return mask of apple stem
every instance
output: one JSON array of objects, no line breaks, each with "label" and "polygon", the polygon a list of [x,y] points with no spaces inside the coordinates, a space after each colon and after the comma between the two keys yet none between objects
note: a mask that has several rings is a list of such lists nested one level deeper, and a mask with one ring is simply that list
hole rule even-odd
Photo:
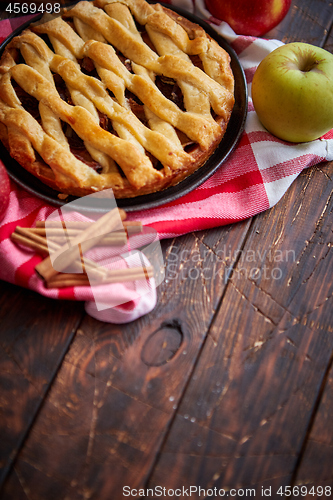
[{"label": "apple stem", "polygon": [[319,61],[317,60],[309,62],[308,62],[304,68],[303,70],[302,68],[302,72],[308,72],[310,71],[318,65]]}]

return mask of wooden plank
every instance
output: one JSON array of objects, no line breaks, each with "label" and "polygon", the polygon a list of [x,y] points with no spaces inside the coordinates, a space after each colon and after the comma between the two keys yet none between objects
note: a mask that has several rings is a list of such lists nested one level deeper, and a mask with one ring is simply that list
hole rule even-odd
[{"label": "wooden plank", "polygon": [[[312,490],[319,496],[323,488],[323,496],[329,498],[332,496],[333,480],[333,472],[332,468],[333,458],[333,422],[332,418],[333,402],[333,369],[332,365],[327,378],[325,381],[325,389],[321,399],[319,407],[309,436],[295,480],[295,486],[299,486],[303,485],[307,487],[307,493],[303,498],[313,498]],[[302,491],[305,492],[305,487]]]},{"label": "wooden plank", "polygon": [[323,46],[332,25],[333,15],[332,6],[329,1],[307,0],[293,0],[288,14],[281,23],[268,34],[269,38],[276,38],[286,43],[297,41],[308,43],[318,46]]},{"label": "wooden plank", "polygon": [[[333,471],[332,467],[333,459],[333,421],[332,417],[333,407],[333,369],[331,364],[331,368],[325,381],[324,391],[320,400],[320,404],[317,412],[307,440],[306,445],[295,480],[294,485],[299,487],[299,491],[302,491],[300,485],[307,486],[307,490],[303,487],[304,498],[314,498],[313,492],[319,496],[331,498],[333,485]],[[321,489],[323,487],[323,492],[321,496]]]},{"label": "wooden plank", "polygon": [[1,418],[0,423],[1,445],[0,458],[2,483],[38,411],[51,382],[65,354],[82,315],[82,304],[57,301],[40,296],[35,293],[9,284],[4,282],[0,282],[0,375],[1,395],[0,400]]},{"label": "wooden plank", "polygon": [[[330,497],[330,495],[325,495],[325,487],[333,487],[333,421],[332,417],[333,411],[333,374],[332,357],[326,373],[322,380],[321,389],[317,401],[318,407],[317,411],[313,413],[313,419],[310,424],[306,441],[304,442],[298,467],[294,475],[294,486],[303,485],[307,487],[307,494],[303,497],[309,499],[315,496],[309,492],[313,491],[317,494],[317,488],[324,487],[324,498]],[[333,52],[333,32],[331,30],[324,47],[328,51]],[[332,275],[332,271],[328,267],[327,272],[327,279]],[[326,493],[329,493],[329,489],[326,489]],[[303,493],[305,492],[305,488],[303,488]],[[310,490],[313,486],[314,490]]]},{"label": "wooden plank", "polygon": [[206,333],[224,292],[226,280],[225,275],[242,245],[251,221],[247,221],[233,226],[189,235],[164,243],[166,258],[166,279],[158,289],[159,296],[158,305],[152,313],[130,324],[119,326],[101,323],[86,316],[73,342],[56,379],[5,487],[4,498],[14,497],[18,487],[33,492],[33,499],[58,498],[98,498],[98,500],[123,498],[122,486],[140,487],[148,476],[204,342]]},{"label": "wooden plank", "polygon": [[[215,351],[219,347],[222,358],[219,377],[207,385],[213,399],[223,394],[221,382],[224,375],[223,369],[230,367],[237,373],[237,361],[241,361],[250,374],[250,380],[242,378],[243,386],[229,388],[248,401],[254,399],[254,386],[251,382],[269,374],[278,391],[280,387],[277,375],[269,372],[275,353],[270,338],[261,338],[251,334],[244,337],[250,341],[247,360],[238,344],[240,335],[231,332],[234,320],[263,328],[261,323],[280,322],[282,330],[288,327],[289,311],[284,304],[286,297],[275,296],[268,283],[260,282],[260,288],[235,274],[225,296],[224,278],[228,265],[226,250],[231,240],[230,255],[241,248],[246,232],[243,227],[237,237],[226,236],[225,230],[220,231],[225,240],[220,242],[216,232],[203,233],[176,240],[176,246],[167,246],[170,255],[176,247],[176,268],[168,268],[168,281],[160,290],[160,306],[146,318],[125,327],[111,327],[87,318],[72,346],[5,488],[4,498],[30,497],[39,498],[123,498],[121,487],[125,481],[133,486],[143,484],[154,465],[154,460],[178,405],[182,401],[181,412],[172,425],[179,439],[171,443],[177,453],[168,459],[172,466],[163,473],[173,472],[181,451],[188,448],[194,456],[193,463],[197,468],[196,450],[210,445],[211,456],[200,462],[197,478],[204,480],[213,459],[226,468],[229,457],[239,445],[233,434],[220,435],[212,426],[202,430],[191,410],[193,405],[205,413],[210,412],[209,394],[203,385],[200,399],[193,399],[193,383],[198,384],[198,369],[193,376],[183,401],[181,396],[203,348],[207,370],[215,360],[221,362]],[[293,340],[290,336],[285,352],[277,341],[279,357],[275,368],[289,369],[291,375],[300,370],[298,380],[310,380],[308,407],[316,394],[314,386],[318,379],[304,371],[291,360],[295,358],[298,364],[304,352],[304,364],[312,362],[303,340],[300,353],[295,355],[292,344]],[[242,474],[255,472],[259,478],[261,463],[265,473],[290,464],[291,470],[295,461],[291,454],[272,457],[268,461],[263,457],[240,456],[237,448],[234,461],[238,462]],[[326,211],[306,249],[301,239],[298,249],[303,259],[301,268],[294,265],[293,286],[297,301],[301,293],[302,276],[296,273],[305,266],[304,258],[320,236],[321,222],[327,215]],[[281,218],[257,217],[256,231],[268,230],[267,245],[274,241],[274,228],[284,229],[284,220],[290,221],[287,213]],[[230,415],[241,416],[247,426],[246,415],[258,417],[259,408],[250,410],[227,399]],[[326,328],[326,301],[309,316],[316,326]],[[222,297],[233,304],[233,311],[222,308],[207,339],[205,333]],[[216,257],[212,265],[207,255],[200,263],[194,263],[193,255],[206,245]],[[178,477],[192,478],[191,461],[186,459]],[[269,396],[268,410],[286,411]],[[224,341],[236,358],[224,358]],[[317,351],[316,340],[312,336],[315,359],[326,360]],[[298,204],[293,214],[298,222],[304,215]],[[183,249],[192,250],[184,263],[179,256]],[[251,232],[252,242],[246,250],[253,250],[258,233]],[[214,421],[219,425],[219,419],[227,417],[214,409]],[[263,395],[270,387],[267,381],[259,394],[263,405]],[[205,354],[211,341],[214,346],[211,359]],[[241,452],[245,450],[252,438],[239,444]],[[280,439],[267,433],[272,446]],[[206,275],[207,262],[213,266],[211,275]],[[323,336],[327,349],[331,348],[325,331]],[[221,339],[218,323],[226,328]],[[322,287],[323,299],[328,294],[325,283]],[[311,286],[318,273],[315,269],[310,281]],[[252,460],[253,469],[241,465]],[[311,323],[303,325],[308,336]],[[207,437],[207,441],[196,441],[197,436]],[[296,310],[296,320],[305,318]],[[266,423],[264,418],[259,422],[265,430]],[[302,197],[304,192],[296,191],[294,195]],[[323,323],[317,313],[323,310]],[[258,377],[252,365],[257,362]],[[282,273],[288,272],[282,261]],[[198,434],[192,430],[194,425],[199,428]],[[303,219],[302,225],[312,234]],[[297,337],[300,329],[290,333]],[[252,263],[248,263],[246,270],[252,269]],[[183,413],[184,408],[190,408],[191,412]],[[289,210],[294,202],[289,198]],[[236,422],[230,428],[235,433]],[[304,202],[311,204],[309,195]],[[306,297],[302,305],[306,311]],[[158,473],[163,476],[159,463]],[[260,262],[263,273],[265,263]],[[288,241],[283,248],[288,251]],[[293,398],[303,393],[299,390]],[[186,423],[181,429],[179,422]],[[211,414],[206,416],[210,423]],[[277,243],[276,250],[282,249]]]},{"label": "wooden plank", "polygon": [[290,483],[307,431],[323,377],[330,360],[333,348],[333,287],[330,270],[333,264],[332,238],[333,206],[332,176],[333,164],[325,164],[302,174],[278,205],[255,219],[238,263],[233,273],[220,309],[210,330],[199,360],[149,482],[149,487],[161,486],[175,489],[194,485],[204,488],[256,488],[258,494],[262,488],[272,487],[276,492],[279,487]]},{"label": "wooden plank", "polygon": [[[148,486],[162,485],[170,488],[188,485],[235,487],[255,484],[259,492],[261,487],[279,487],[291,481],[297,460],[297,453],[301,450],[321,382],[332,351],[331,332],[332,319],[330,310],[331,290],[330,277],[327,273],[331,261],[325,257],[330,254],[331,242],[330,223],[326,222],[331,204],[331,190],[327,183],[330,179],[332,167],[326,165],[319,174],[321,166],[304,173],[291,188],[289,193],[271,212],[256,218],[251,235],[243,251],[244,259],[239,262],[201,356],[157,465]],[[322,45],[332,25],[331,5],[299,2],[294,2],[290,14],[270,35],[286,42],[301,40],[318,45]],[[270,258],[261,261],[261,255],[273,248],[275,258],[282,251],[282,261],[276,263]],[[280,285],[271,274],[272,271],[283,276]],[[321,252],[315,257],[310,252],[315,248]]]}]

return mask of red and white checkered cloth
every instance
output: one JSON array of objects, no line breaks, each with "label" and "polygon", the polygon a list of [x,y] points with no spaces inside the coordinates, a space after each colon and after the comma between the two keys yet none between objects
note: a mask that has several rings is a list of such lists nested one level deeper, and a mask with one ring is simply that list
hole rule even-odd
[{"label": "red and white checkered cloth", "polygon": [[[244,36],[237,36],[226,23],[213,19],[205,8],[203,0],[171,0],[168,2],[182,7],[207,20],[229,43],[238,55],[245,72],[249,90],[248,116],[246,121],[245,130],[236,149],[218,171],[203,184],[187,195],[163,206],[129,214],[129,219],[142,221],[144,225],[149,225],[157,231],[160,239],[181,235],[188,232],[220,226],[243,220],[270,208],[278,202],[291,184],[303,169],[324,161],[333,160],[333,130],[320,139],[309,143],[293,144],[282,141],[269,134],[261,125],[253,108],[251,97],[251,81],[257,65],[266,55],[282,43],[277,40],[267,40]],[[16,246],[10,241],[10,235],[17,225],[29,227],[33,226],[37,220],[45,220],[55,209],[12,183],[9,210],[0,225],[0,279],[32,289],[44,295],[56,298],[86,301],[88,312],[102,320],[120,323],[130,321],[150,311],[156,305],[156,295],[153,285],[147,293],[141,293],[139,281],[133,287],[122,285],[109,285],[105,295],[105,302],[112,304],[112,296],[122,294],[125,304],[98,312],[95,308],[93,295],[89,287],[68,288],[60,290],[47,290],[34,273],[34,267],[40,260],[39,256]],[[14,28],[27,19],[7,20],[0,22],[0,41],[6,38]]]},{"label": "red and white checkered cloth", "polygon": [[214,175],[203,184],[187,195],[167,205],[135,214],[135,217],[154,227],[162,238],[173,237],[192,231],[210,228],[240,221],[270,208],[279,201],[297,176],[306,168],[324,161],[333,160],[333,129],[320,140],[301,144],[292,144],[278,139],[269,133],[260,123],[253,107],[251,96],[251,84],[254,73],[260,61],[269,53],[283,43],[277,40],[269,40],[245,36],[237,36],[227,24],[212,17],[205,7],[203,0],[169,0],[169,3],[187,9],[206,21],[227,40],[238,56],[245,73],[249,92],[248,115],[245,126],[245,130],[235,151]]}]

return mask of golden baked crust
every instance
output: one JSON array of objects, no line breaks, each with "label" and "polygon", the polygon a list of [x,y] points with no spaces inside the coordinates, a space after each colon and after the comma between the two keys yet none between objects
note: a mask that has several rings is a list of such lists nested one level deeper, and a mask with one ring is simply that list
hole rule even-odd
[{"label": "golden baked crust", "polygon": [[49,22],[37,23],[12,40],[7,46],[0,62],[0,138],[12,156],[28,171],[59,192],[79,196],[112,187],[116,198],[132,197],[158,191],[179,182],[201,166],[217,147],[225,132],[234,104],[234,81],[230,65],[230,56],[201,27],[159,4],[150,4],[143,0],[97,0],[93,2],[82,1]]}]

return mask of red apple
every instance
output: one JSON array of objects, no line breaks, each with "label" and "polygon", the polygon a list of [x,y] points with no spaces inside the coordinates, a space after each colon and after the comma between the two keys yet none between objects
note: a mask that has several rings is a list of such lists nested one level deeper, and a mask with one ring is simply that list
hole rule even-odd
[{"label": "red apple", "polygon": [[240,35],[260,36],[268,32],[281,22],[287,13],[291,4],[291,0],[205,0],[207,8],[214,17],[227,22],[236,33]]},{"label": "red apple", "polygon": [[9,178],[6,170],[0,160],[0,221],[3,219],[9,203],[10,187]]}]

